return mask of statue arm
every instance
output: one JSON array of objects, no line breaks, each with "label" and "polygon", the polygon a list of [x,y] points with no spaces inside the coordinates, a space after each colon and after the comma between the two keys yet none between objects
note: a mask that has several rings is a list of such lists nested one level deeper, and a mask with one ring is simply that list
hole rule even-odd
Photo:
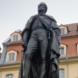
[{"label": "statue arm", "polygon": [[30,18],[26,24],[24,29],[22,33],[22,45],[24,49],[25,50],[27,46],[27,44],[29,40],[31,33],[32,24],[35,19],[37,15],[35,15],[31,17]]},{"label": "statue arm", "polygon": [[31,19],[29,19],[26,25],[25,26],[25,27],[22,32],[22,46],[23,48],[21,61],[20,66],[19,77],[17,78],[22,78],[23,76],[23,67],[24,55],[26,54],[24,54],[26,50],[27,47],[28,39],[30,31],[30,22],[31,24],[30,20]]},{"label": "statue arm", "polygon": [[52,23],[52,30],[57,34],[55,35],[60,36],[61,31],[56,22],[54,20]]},{"label": "statue arm", "polygon": [[61,31],[57,24],[57,23],[54,22],[53,29],[56,37],[59,45],[60,45],[61,39]]},{"label": "statue arm", "polygon": [[22,33],[22,46],[24,49],[28,46],[27,45],[29,39],[30,33],[31,26],[30,28],[31,25],[30,25],[32,21],[32,18],[30,18],[26,24],[24,29]]},{"label": "statue arm", "polygon": [[28,42],[29,30],[27,30],[29,29],[25,30],[22,36],[22,47],[25,48],[26,48]]}]

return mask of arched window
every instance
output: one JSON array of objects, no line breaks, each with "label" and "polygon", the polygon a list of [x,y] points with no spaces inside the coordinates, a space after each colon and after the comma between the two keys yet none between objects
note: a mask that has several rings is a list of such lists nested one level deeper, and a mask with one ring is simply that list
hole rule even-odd
[{"label": "arched window", "polygon": [[65,78],[65,73],[64,69],[59,69],[59,78]]},{"label": "arched window", "polygon": [[17,51],[11,50],[8,52],[7,53],[6,61],[7,63],[12,62],[16,62],[17,55]]},{"label": "arched window", "polygon": [[5,78],[13,78],[13,74],[9,74],[5,76],[7,77]]},{"label": "arched window", "polygon": [[15,32],[11,34],[11,42],[20,42],[18,41],[22,40],[21,35],[19,33]]}]

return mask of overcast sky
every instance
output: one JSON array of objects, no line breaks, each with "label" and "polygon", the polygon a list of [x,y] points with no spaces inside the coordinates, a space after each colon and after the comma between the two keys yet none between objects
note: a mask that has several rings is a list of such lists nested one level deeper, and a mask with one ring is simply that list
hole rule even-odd
[{"label": "overcast sky", "polygon": [[46,3],[48,7],[48,11],[47,14],[52,16],[57,20],[57,24],[59,25],[62,24],[77,23],[78,23],[78,0],[0,0],[0,45],[2,48],[2,44],[10,35],[10,34],[16,30],[21,29],[21,31],[24,27],[26,23],[26,22],[32,15],[37,14],[37,6],[40,2],[44,2]]}]

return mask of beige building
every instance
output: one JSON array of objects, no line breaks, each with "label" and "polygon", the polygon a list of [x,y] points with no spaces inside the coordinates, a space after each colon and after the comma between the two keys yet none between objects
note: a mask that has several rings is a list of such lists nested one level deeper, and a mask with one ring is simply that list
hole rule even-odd
[{"label": "beige building", "polygon": [[60,78],[78,78],[78,23],[73,23],[75,24],[60,25],[61,33],[61,37],[62,35],[61,39],[60,52],[61,56],[60,57],[59,70],[59,74]]},{"label": "beige building", "polygon": [[19,71],[21,58],[22,48],[21,44],[22,40],[21,35],[21,31],[16,31],[14,32],[10,35],[10,36],[3,44],[3,50],[0,61],[0,78],[18,78]]},{"label": "beige building", "polygon": [[[61,55],[60,57],[59,68],[59,75],[60,77],[58,78],[78,78],[78,23],[74,23],[74,24],[61,25],[59,26],[61,30],[61,37],[62,35],[61,39],[60,52]],[[21,58],[22,49],[21,42],[22,42],[21,35],[21,31],[17,31],[13,32],[10,36],[3,44],[3,51],[1,55],[0,62],[0,78],[18,78],[20,64]]]},{"label": "beige building", "polygon": [[14,64],[10,64],[2,65],[0,67],[0,78],[18,78],[19,69],[20,63],[14,63],[16,64],[12,63]]}]

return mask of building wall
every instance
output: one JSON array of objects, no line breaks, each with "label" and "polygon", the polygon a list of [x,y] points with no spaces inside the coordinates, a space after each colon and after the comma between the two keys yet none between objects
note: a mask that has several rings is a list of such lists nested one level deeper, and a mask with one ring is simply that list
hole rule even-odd
[{"label": "building wall", "polygon": [[66,45],[66,55],[69,56],[73,56],[78,55],[77,53],[77,49],[78,37],[71,37],[73,38],[69,37],[67,38],[62,38],[61,43]]},{"label": "building wall", "polygon": [[2,71],[0,69],[0,78],[2,78]]},{"label": "building wall", "polygon": [[17,57],[16,62],[19,62],[21,60],[22,52],[22,48],[21,43],[18,43],[14,45],[9,45],[7,49],[7,52],[11,51],[9,50],[13,50],[17,51]]},{"label": "building wall", "polygon": [[6,78],[6,75],[11,74],[13,74],[13,78],[18,78],[19,70],[20,63],[19,65],[14,64],[16,65],[12,65],[4,66],[0,67],[1,73],[1,74],[0,78]]},{"label": "building wall", "polygon": [[63,61],[61,58],[59,65],[59,69],[64,69],[64,75],[65,77],[63,78],[78,78],[78,57],[74,58],[68,58],[68,60],[66,60],[66,57]]},{"label": "building wall", "polygon": [[13,70],[15,69],[10,69],[8,70],[3,70],[2,73],[2,78],[6,78],[6,75],[11,74],[13,74],[13,78],[18,78],[18,73],[19,73],[18,69]]},{"label": "building wall", "polygon": [[78,78],[78,62],[73,62],[69,64],[69,78]]}]

